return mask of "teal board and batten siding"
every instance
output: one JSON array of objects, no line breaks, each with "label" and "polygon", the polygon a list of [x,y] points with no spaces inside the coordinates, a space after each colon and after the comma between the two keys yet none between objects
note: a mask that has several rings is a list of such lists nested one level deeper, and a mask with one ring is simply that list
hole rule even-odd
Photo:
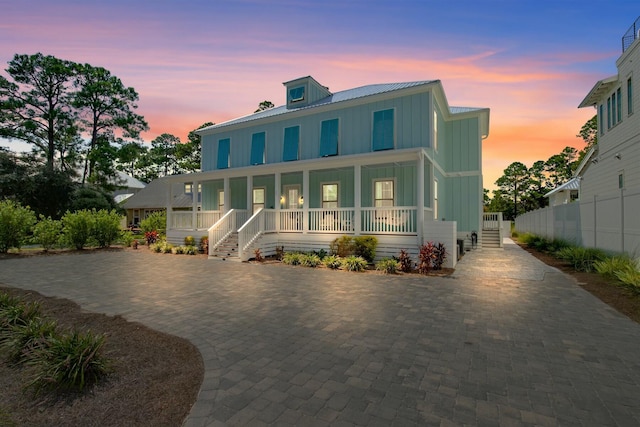
[{"label": "teal board and batten siding", "polygon": [[339,155],[346,155],[372,152],[373,115],[377,111],[393,109],[394,123],[394,148],[399,149],[423,147],[429,147],[431,138],[430,91],[406,96],[344,108],[340,108],[307,114],[292,113],[275,122],[260,124],[231,131],[220,128],[216,134],[202,136],[202,171],[217,170],[218,141],[223,139],[230,138],[230,168],[249,166],[251,162],[251,147],[254,133],[265,132],[265,161],[269,164],[283,162],[284,138],[285,127],[300,126],[299,160],[314,159],[320,157],[320,140],[322,121],[334,119],[339,119]]},{"label": "teal board and batten siding", "polygon": [[481,171],[481,144],[478,118],[466,118],[468,119],[454,120],[446,123],[445,141],[443,149],[444,151],[445,168],[448,172]]},{"label": "teal board and batten siding", "polygon": [[336,169],[319,171],[311,171],[309,174],[309,208],[322,208],[322,184],[338,183],[338,207],[354,207],[354,172],[353,168]]},{"label": "teal board and batten siding", "polygon": [[444,218],[448,221],[456,221],[458,233],[465,232],[477,231],[481,230],[481,211],[482,201],[479,196],[482,194],[481,187],[481,176],[464,176],[462,177],[453,177],[447,178],[445,188],[440,188],[439,191],[446,192],[446,201],[440,203],[441,209],[440,218]]},{"label": "teal board and batten siding", "polygon": [[238,178],[231,178],[229,182],[230,189],[231,205],[231,209],[248,209],[247,202],[247,181],[246,177],[242,177]]},{"label": "teal board and batten siding", "polygon": [[213,181],[206,181],[201,183],[202,193],[202,210],[219,210],[220,204],[220,200],[218,200],[220,191],[224,191],[224,180],[217,180]]},{"label": "teal board and batten siding", "polygon": [[265,188],[265,208],[270,209],[275,209],[275,179],[274,175],[266,175],[264,176],[254,176],[252,181],[253,185],[253,188]]}]

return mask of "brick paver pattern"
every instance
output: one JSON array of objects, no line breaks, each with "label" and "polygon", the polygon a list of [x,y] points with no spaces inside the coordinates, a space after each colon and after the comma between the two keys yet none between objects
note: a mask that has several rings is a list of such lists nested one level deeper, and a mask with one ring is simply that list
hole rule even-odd
[{"label": "brick paver pattern", "polygon": [[74,300],[85,309],[126,318],[190,340],[201,351],[206,371],[197,401],[184,425],[189,426],[277,425],[458,426],[640,426],[640,327],[581,289],[573,279],[540,262],[507,240],[504,250],[476,250],[464,256],[452,277],[393,276],[339,272],[322,269],[216,261],[198,257],[155,254],[142,250],[0,260],[0,283]]}]

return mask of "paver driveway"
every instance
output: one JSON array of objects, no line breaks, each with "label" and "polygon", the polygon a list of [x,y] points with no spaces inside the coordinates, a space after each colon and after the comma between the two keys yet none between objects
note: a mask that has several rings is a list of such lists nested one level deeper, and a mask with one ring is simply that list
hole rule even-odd
[{"label": "paver driveway", "polygon": [[74,300],[87,309],[125,317],[190,340],[201,350],[206,370],[199,397],[185,425],[192,426],[217,425],[481,425],[640,426],[640,327],[579,288],[569,277],[541,263],[511,243],[503,250],[476,251],[464,257],[452,278],[434,278],[361,274],[271,265],[259,265],[212,261],[197,257],[150,254],[146,250],[0,260],[0,283]]}]

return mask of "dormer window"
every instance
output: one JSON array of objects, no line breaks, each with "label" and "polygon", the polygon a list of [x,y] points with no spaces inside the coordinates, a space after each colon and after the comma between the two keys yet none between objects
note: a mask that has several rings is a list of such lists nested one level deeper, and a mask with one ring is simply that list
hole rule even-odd
[{"label": "dormer window", "polygon": [[298,86],[300,87],[296,87],[289,89],[289,102],[292,103],[302,101],[304,100],[305,91],[305,87],[303,86]]}]

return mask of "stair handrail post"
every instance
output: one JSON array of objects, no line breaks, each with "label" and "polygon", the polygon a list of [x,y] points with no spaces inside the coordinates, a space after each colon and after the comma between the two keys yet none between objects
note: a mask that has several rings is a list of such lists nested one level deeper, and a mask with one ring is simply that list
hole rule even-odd
[{"label": "stair handrail post", "polygon": [[211,256],[215,251],[219,245],[223,242],[233,229],[232,225],[232,221],[235,216],[235,210],[231,209],[215,223],[208,229],[209,243],[209,255]]}]

